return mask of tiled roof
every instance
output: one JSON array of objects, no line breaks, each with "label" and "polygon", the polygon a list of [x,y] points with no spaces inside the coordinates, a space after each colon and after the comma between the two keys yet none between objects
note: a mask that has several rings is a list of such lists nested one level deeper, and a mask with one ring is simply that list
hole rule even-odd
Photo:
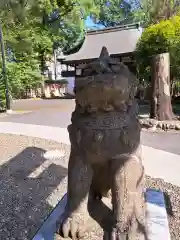
[{"label": "tiled roof", "polygon": [[135,51],[137,42],[140,37],[142,33],[142,28],[138,26],[140,25],[138,24],[133,24],[129,25],[121,26],[92,31],[87,32],[84,43],[83,44],[79,51],[73,54],[65,56],[65,58],[64,62],[71,62],[80,60],[95,59],[99,57],[101,50],[103,46],[106,46],[110,55],[113,55],[127,53],[131,53]]}]

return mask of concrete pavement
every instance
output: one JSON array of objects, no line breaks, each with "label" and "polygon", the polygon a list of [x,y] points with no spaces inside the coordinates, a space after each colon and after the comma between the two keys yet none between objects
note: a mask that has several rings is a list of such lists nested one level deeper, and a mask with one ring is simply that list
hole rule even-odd
[{"label": "concrete pavement", "polygon": [[[175,185],[180,186],[179,170],[180,168],[180,155],[164,151],[154,148],[143,145],[143,161],[145,168],[146,174],[150,176],[164,179],[165,181]],[[9,133],[13,134],[30,136],[35,137],[57,141],[57,142],[69,144],[69,137],[66,128],[53,127],[47,126],[38,125],[26,124],[7,122],[0,122],[0,133]]]},{"label": "concrete pavement", "polygon": [[74,108],[74,100],[72,99],[22,99],[18,100],[13,100],[12,106],[12,110],[15,111],[38,111],[44,109],[51,109],[68,110],[72,110],[70,109]]},{"label": "concrete pavement", "polygon": [[149,147],[167,152],[173,153],[179,155],[180,155],[180,132],[157,132],[143,131],[142,129],[141,138],[142,144]]},{"label": "concrete pavement", "polygon": [[47,126],[52,126],[57,127],[66,128],[69,123],[70,123],[71,115],[71,111],[65,111],[58,109],[41,109],[43,110],[36,111],[20,114],[16,114],[10,115],[0,118],[0,122],[11,122],[16,123],[29,124]]},{"label": "concrete pavement", "polygon": [[69,144],[69,138],[68,133],[66,128],[62,128],[46,126],[29,124],[25,124],[8,122],[0,122],[0,133],[9,133],[18,135],[22,135],[40,138],[44,139],[53,140],[59,142],[66,143],[64,144]]}]

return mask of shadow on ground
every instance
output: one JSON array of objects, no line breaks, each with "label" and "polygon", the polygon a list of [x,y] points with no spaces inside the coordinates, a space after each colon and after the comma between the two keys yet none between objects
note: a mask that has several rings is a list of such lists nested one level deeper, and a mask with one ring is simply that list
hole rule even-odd
[{"label": "shadow on ground", "polygon": [[149,116],[150,110],[150,105],[146,104],[147,105],[140,105],[139,103],[139,112],[140,118],[143,118],[143,115],[148,116]]},{"label": "shadow on ground", "polygon": [[[148,104],[139,104],[139,115],[143,116],[141,115],[146,115],[146,116],[148,115],[149,117],[150,109],[150,105]],[[174,104],[172,105],[173,111],[176,115],[180,116],[180,104]],[[141,118],[143,118],[142,116]]]},{"label": "shadow on ground", "polygon": [[46,170],[38,172],[40,174],[32,178],[30,175],[45,162],[43,155],[45,151],[43,149],[34,147],[29,147],[0,167],[0,235],[0,239],[7,239],[30,240],[38,229],[42,224],[44,220],[53,208],[48,204],[46,200],[48,197],[57,187],[62,180],[67,174],[67,169],[52,163]]},{"label": "shadow on ground", "polygon": [[62,96],[52,96],[49,98],[44,97],[46,96],[42,97],[43,100],[47,100],[58,99],[73,99],[76,97],[74,95],[66,94]]}]

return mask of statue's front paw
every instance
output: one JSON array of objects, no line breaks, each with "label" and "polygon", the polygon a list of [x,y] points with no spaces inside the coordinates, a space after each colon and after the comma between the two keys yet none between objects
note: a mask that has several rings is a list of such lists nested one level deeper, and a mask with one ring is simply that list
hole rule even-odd
[{"label": "statue's front paw", "polygon": [[81,231],[84,226],[85,228],[85,221],[86,217],[84,215],[78,214],[77,215],[73,215],[66,218],[65,219],[58,228],[57,233],[61,235],[63,238],[67,238],[69,237],[73,239],[74,240],[78,239],[81,234]]},{"label": "statue's front paw", "polygon": [[71,216],[73,217],[69,217],[64,220],[60,226],[58,230],[58,232],[63,238],[67,238],[70,237],[74,240],[77,239],[78,233],[78,225],[79,225],[77,220],[75,216]]},{"label": "statue's front paw", "polygon": [[112,230],[110,238],[110,240],[128,240],[128,233],[124,231],[125,232],[119,231],[121,230],[117,227],[114,227]]}]

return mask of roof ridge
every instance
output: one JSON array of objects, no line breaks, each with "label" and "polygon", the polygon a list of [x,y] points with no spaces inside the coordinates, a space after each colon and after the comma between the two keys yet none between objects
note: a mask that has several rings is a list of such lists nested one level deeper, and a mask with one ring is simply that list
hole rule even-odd
[{"label": "roof ridge", "polygon": [[140,27],[140,23],[138,22],[136,23],[124,25],[120,25],[113,27],[109,27],[101,29],[94,30],[90,30],[86,32],[86,35],[91,35],[103,33],[108,32],[123,30],[136,29],[138,29]]}]

